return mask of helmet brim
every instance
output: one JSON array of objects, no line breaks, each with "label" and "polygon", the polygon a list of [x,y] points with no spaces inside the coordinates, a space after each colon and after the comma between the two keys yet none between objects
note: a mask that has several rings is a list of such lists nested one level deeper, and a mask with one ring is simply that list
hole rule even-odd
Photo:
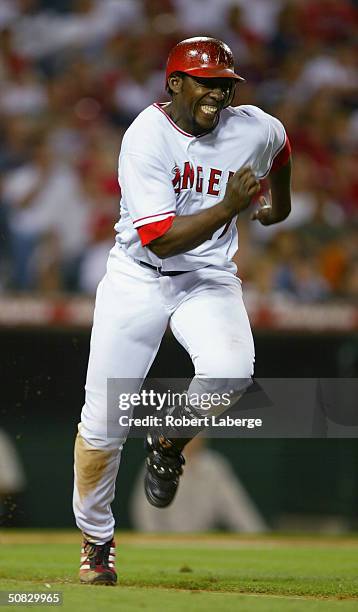
[{"label": "helmet brim", "polygon": [[244,82],[245,80],[244,78],[237,74],[231,69],[226,67],[222,67],[218,66],[212,67],[204,66],[206,67],[199,67],[191,68],[181,71],[190,76],[195,76],[203,78],[230,78],[239,81]]}]

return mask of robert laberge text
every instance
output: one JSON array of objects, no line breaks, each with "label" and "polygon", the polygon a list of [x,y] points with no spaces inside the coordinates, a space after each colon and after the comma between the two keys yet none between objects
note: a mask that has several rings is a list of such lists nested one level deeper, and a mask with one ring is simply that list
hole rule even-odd
[{"label": "robert laberge text", "polygon": [[147,414],[144,418],[134,417],[130,417],[127,415],[121,415],[119,418],[119,425],[126,427],[130,426],[139,427],[159,427],[164,424],[168,427],[174,427],[178,428],[185,427],[241,427],[251,429],[262,426],[262,419],[256,418],[236,418],[229,415],[217,417],[218,416],[205,416],[201,418],[191,418],[184,416],[179,419],[167,414],[164,418]]}]

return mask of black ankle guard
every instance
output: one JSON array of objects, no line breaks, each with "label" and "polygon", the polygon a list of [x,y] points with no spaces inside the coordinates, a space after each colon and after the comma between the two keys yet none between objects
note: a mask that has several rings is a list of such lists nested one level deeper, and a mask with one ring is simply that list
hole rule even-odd
[{"label": "black ankle guard", "polygon": [[[165,438],[169,439],[174,446],[179,450],[183,449],[185,445],[206,427],[204,420],[203,415],[198,413],[192,406],[185,405],[187,406],[177,406],[173,408],[163,410],[161,414],[163,421],[163,427],[160,428],[160,432]],[[165,422],[167,417],[172,417],[172,419],[176,421],[175,426]]]}]

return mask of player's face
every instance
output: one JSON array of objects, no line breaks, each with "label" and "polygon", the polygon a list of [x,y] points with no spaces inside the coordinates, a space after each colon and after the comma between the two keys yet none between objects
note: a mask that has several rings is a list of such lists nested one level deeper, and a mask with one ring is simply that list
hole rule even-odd
[{"label": "player's face", "polygon": [[217,125],[221,111],[226,103],[231,92],[232,83],[232,79],[228,78],[205,78],[191,77],[183,74],[181,90],[175,99],[175,107],[178,114],[178,119],[177,124],[186,131],[194,135],[198,135],[212,130]]}]

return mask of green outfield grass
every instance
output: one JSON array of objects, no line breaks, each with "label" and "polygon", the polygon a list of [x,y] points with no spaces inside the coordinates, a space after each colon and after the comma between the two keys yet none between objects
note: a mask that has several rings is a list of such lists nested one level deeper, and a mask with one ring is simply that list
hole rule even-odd
[{"label": "green outfield grass", "polygon": [[358,610],[358,538],[273,536],[255,537],[232,535],[215,535],[169,536],[117,534],[119,585],[115,587],[95,587],[79,585],[77,579],[80,540],[77,532],[35,532],[4,530],[0,532],[0,590],[25,591],[62,591],[64,596],[63,610],[109,611],[119,609],[153,611],[165,607],[171,610],[207,610],[275,612]]}]

